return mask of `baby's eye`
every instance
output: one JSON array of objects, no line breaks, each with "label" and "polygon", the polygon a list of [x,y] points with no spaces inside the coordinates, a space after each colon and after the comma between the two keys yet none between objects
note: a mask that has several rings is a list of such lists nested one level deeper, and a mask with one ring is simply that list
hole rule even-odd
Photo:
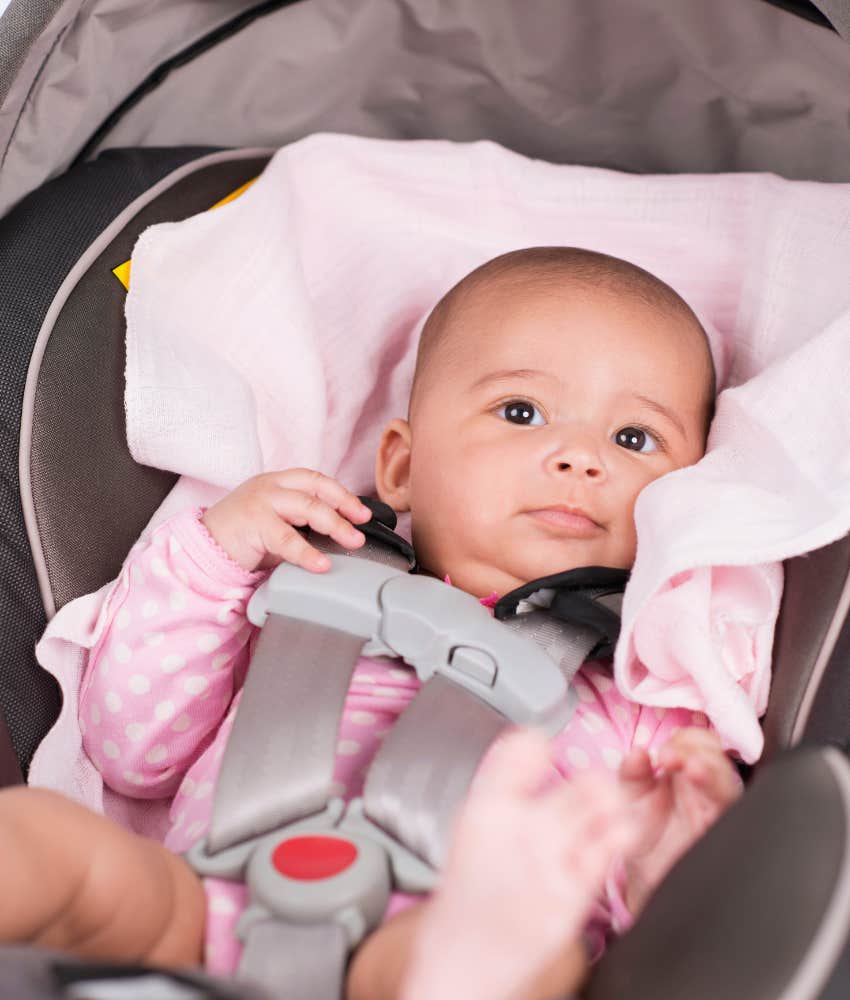
[{"label": "baby's eye", "polygon": [[517,424],[533,426],[542,426],[545,422],[543,417],[534,405],[524,400],[514,400],[500,406],[497,412],[507,421]]},{"label": "baby's eye", "polygon": [[657,451],[659,446],[655,438],[648,432],[638,427],[625,427],[615,433],[614,438],[615,443],[624,448],[642,453],[651,453]]}]

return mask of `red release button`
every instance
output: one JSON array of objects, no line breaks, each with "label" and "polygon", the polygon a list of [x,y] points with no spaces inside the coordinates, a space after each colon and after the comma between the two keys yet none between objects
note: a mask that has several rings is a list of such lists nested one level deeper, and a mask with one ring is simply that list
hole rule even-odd
[{"label": "red release button", "polygon": [[276,870],[284,876],[299,880],[317,880],[330,877],[347,869],[356,859],[358,852],[356,847],[350,841],[331,836],[311,835],[292,838],[282,842],[273,851],[271,860]]}]

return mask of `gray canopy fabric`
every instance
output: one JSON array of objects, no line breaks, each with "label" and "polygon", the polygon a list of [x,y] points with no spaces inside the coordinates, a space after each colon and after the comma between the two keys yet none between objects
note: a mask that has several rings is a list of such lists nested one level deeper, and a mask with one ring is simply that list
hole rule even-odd
[{"label": "gray canopy fabric", "polygon": [[[818,4],[839,33],[762,0],[428,0],[276,0],[12,0],[0,21],[0,216],[38,184],[102,149],[121,146],[277,146],[319,129],[400,138],[492,139],[530,156],[644,172],[772,170],[789,178],[850,181],[850,148],[846,96],[850,91],[849,0],[823,0]],[[790,0],[781,6],[807,8]]]}]

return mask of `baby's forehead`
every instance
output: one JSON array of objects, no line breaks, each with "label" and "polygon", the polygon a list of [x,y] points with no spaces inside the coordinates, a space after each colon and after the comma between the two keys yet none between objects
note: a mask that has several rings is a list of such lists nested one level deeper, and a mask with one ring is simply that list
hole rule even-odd
[{"label": "baby's forehead", "polygon": [[[563,348],[602,341],[617,361],[620,347],[646,361],[656,357],[681,368],[692,392],[700,382],[709,405],[715,395],[714,366],[709,341],[697,317],[677,292],[651,274],[619,260],[614,266],[584,274],[566,265],[559,252],[554,261],[544,254],[543,267],[531,266],[539,255],[507,254],[509,266],[500,266],[505,259],[500,257],[467,276],[444,297],[431,314],[422,335],[414,380],[414,394],[421,394],[423,388],[436,389],[445,373],[500,365],[500,356],[510,356],[509,366],[526,367],[524,355],[545,365],[549,351],[563,359]],[[567,263],[572,259],[572,251],[565,251]]]},{"label": "baby's forehead", "polygon": [[695,318],[684,305],[648,299],[628,287],[602,286],[563,276],[539,275],[510,272],[480,281],[459,296],[443,321],[442,338],[444,344],[470,345],[477,356],[498,352],[507,342],[519,348],[532,330],[536,339],[562,343],[592,335],[597,323],[604,328],[616,319],[618,329],[629,333],[636,346],[647,352],[665,352],[678,345],[687,350],[704,336]]}]

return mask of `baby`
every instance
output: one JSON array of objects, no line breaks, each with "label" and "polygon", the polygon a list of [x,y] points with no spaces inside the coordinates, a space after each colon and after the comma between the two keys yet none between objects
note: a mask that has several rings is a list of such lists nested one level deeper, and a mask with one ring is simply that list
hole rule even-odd
[{"label": "baby", "polygon": [[[631,567],[636,553],[634,502],[648,482],[701,458],[714,405],[714,368],[705,334],[691,310],[672,289],[642,269],[605,255],[569,248],[536,248],[503,255],[472,272],[439,302],[422,332],[407,420],[393,419],[383,431],[374,468],[378,496],[398,512],[410,512],[413,541],[422,570],[484,600],[537,578],[581,566]],[[2,847],[23,905],[0,919],[0,940],[32,940],[86,954],[173,964],[205,961],[213,971],[234,971],[240,950],[232,929],[246,901],[244,888],[213,878],[200,882],[178,855],[207,832],[218,770],[258,632],[245,618],[245,606],[268,570],[284,560],[321,574],[330,564],[296,529],[305,525],[349,549],[361,546],[368,509],[332,478],[298,469],[257,475],[207,510],[182,512],[133,548],[105,605],[106,628],[90,656],[81,691],[80,722],[86,751],[111,787],[127,796],[174,798],[164,847],[135,836],[57,796],[25,789],[0,794]],[[521,730],[497,742],[481,769],[457,825],[442,885],[431,900],[402,909],[401,899],[350,961],[346,989],[351,1000],[443,995],[496,998],[559,996],[579,982],[603,921],[622,929],[679,855],[739,793],[738,776],[702,716],[685,709],[647,709],[618,694],[606,663],[588,662],[577,675],[578,707],[567,727],[550,742]],[[414,672],[398,661],[362,658],[353,675],[342,722],[335,770],[336,794],[356,796],[379,743],[420,687]],[[53,888],[37,900],[26,895],[34,877]],[[48,833],[62,824],[62,851]],[[551,782],[551,763],[570,782]]]}]

